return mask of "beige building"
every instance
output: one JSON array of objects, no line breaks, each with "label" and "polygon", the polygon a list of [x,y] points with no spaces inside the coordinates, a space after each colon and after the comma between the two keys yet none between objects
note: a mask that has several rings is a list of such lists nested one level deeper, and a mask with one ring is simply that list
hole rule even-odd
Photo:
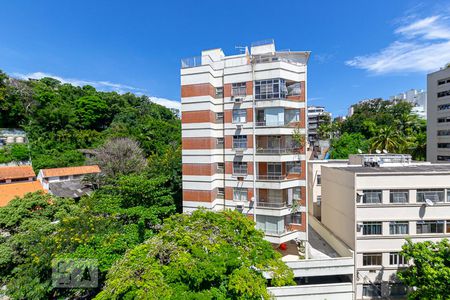
[{"label": "beige building", "polygon": [[330,167],[321,167],[321,220],[323,225],[355,252],[355,279],[354,286],[356,299],[384,298],[405,298],[405,288],[396,281],[395,276],[396,271],[407,263],[398,253],[408,237],[414,242],[426,241],[436,241],[450,237],[450,164],[413,163],[409,155],[383,154],[379,155],[351,155],[348,166]]},{"label": "beige building", "polygon": [[427,155],[427,160],[431,162],[450,162],[450,67],[448,67],[428,75],[427,82]]},{"label": "beige building", "polygon": [[331,160],[308,160],[308,169],[307,173],[308,183],[308,187],[307,191],[308,197],[308,204],[307,206],[309,215],[313,216],[320,221],[321,219],[321,170],[322,166],[345,166],[349,163],[347,159],[335,159]]}]

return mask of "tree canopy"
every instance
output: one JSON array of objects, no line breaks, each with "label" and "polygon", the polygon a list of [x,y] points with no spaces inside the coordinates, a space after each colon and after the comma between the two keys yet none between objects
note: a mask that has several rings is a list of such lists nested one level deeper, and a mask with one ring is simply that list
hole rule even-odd
[{"label": "tree canopy", "polygon": [[439,300],[450,299],[450,292],[449,288],[450,278],[450,244],[448,239],[444,239],[439,242],[434,243],[429,241],[414,243],[410,240],[405,243],[402,248],[401,254],[405,259],[411,263],[409,267],[397,273],[397,277],[406,285],[412,288],[408,296],[409,299]]},{"label": "tree canopy", "polygon": [[[412,113],[413,104],[402,100],[389,101],[380,99],[374,99],[353,106],[354,110],[354,114],[343,121],[335,121],[330,125],[324,125],[319,128],[319,132],[321,136],[332,136],[330,157],[335,158],[347,158],[349,154],[356,154],[358,149],[362,150],[363,152],[379,150],[386,150],[392,153],[404,153],[411,154],[415,160],[424,160],[426,155],[426,121],[421,119],[416,115]],[[353,140],[349,139],[350,135]]]},{"label": "tree canopy", "polygon": [[175,215],[166,220],[160,232],[142,244],[127,252],[124,257],[114,265],[108,274],[105,288],[95,299],[236,299],[269,299],[266,280],[263,276],[264,271],[273,273],[272,284],[276,286],[294,284],[292,271],[281,261],[281,255],[272,248],[271,244],[263,239],[264,233],[255,229],[255,223],[241,213],[234,211],[215,212],[203,210],[199,210],[190,215]]}]

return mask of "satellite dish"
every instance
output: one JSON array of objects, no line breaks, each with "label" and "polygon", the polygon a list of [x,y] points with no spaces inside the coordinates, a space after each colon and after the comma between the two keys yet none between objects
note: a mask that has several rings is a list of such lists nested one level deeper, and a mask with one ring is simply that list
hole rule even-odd
[{"label": "satellite dish", "polygon": [[379,153],[380,155],[381,151],[377,149],[375,151],[378,155]]},{"label": "satellite dish", "polygon": [[385,154],[387,154],[389,152],[385,149],[384,148],[382,152]]},{"label": "satellite dish", "polygon": [[429,206],[433,206],[434,204],[434,202],[433,201],[429,199],[425,199],[425,203]]},{"label": "satellite dish", "polygon": [[361,149],[357,149],[357,151],[360,155],[361,154],[363,153]]}]

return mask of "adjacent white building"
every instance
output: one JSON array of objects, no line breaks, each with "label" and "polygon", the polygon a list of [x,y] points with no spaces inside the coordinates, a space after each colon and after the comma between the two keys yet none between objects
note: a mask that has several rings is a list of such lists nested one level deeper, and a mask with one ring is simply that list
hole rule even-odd
[{"label": "adjacent white building", "polygon": [[427,111],[427,160],[431,162],[450,162],[450,67],[447,67],[436,72],[428,74],[427,83],[428,94]]},{"label": "adjacent white building", "polygon": [[423,119],[427,119],[427,92],[423,90],[411,89],[409,90],[390,97],[390,101],[397,100],[404,100],[413,104],[414,106],[412,112],[416,114],[418,116]]},{"label": "adjacent white building", "polygon": [[435,241],[450,237],[450,164],[413,163],[409,155],[381,154],[352,155],[347,166],[321,166],[321,223],[354,251],[355,267],[354,286],[356,299],[387,298],[405,298],[406,289],[396,279],[395,275],[398,269],[408,264],[398,253],[408,237],[414,242]]}]

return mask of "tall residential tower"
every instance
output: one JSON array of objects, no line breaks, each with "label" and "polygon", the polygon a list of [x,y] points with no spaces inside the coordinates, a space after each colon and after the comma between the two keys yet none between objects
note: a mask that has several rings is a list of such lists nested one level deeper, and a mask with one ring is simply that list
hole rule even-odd
[{"label": "tall residential tower", "polygon": [[450,162],[450,66],[447,67],[436,72],[428,74],[427,85],[427,89],[428,93],[427,98],[427,160],[431,162]]},{"label": "tall residential tower", "polygon": [[306,171],[305,146],[306,124],[305,120],[307,64],[310,52],[276,51],[273,40],[251,44],[251,48],[238,55],[226,56],[220,48],[202,51],[201,56],[182,60],[181,75],[183,165],[183,211],[188,212],[201,207],[215,210],[236,209],[254,219],[258,228],[265,231],[267,240],[277,244],[294,239],[306,240]]}]

